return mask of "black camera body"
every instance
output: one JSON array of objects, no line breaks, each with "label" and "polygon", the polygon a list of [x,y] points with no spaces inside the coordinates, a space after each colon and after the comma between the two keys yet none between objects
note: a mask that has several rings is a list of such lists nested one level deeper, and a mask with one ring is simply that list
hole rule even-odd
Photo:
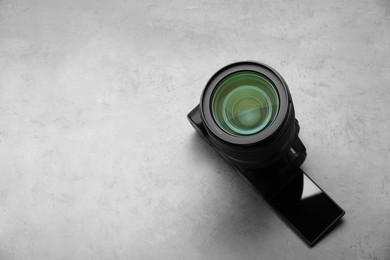
[{"label": "black camera body", "polygon": [[238,164],[223,153],[211,140],[204,126],[200,112],[199,105],[198,105],[187,115],[188,119],[197,132],[199,134],[217,151],[219,155],[235,169],[249,184],[253,186],[266,198],[272,197],[272,196],[276,191],[293,177],[293,175],[297,173],[299,168],[306,158],[306,148],[298,137],[299,129],[299,125],[297,120],[294,120],[294,122],[296,133],[294,137],[294,141],[289,149],[276,161],[272,164],[261,168],[246,168],[243,166]]},{"label": "black camera body", "polygon": [[298,136],[300,127],[295,115],[292,99],[287,85],[283,78],[272,68],[264,64],[248,61],[235,63],[227,66],[215,73],[208,82],[201,96],[200,103],[188,114],[187,118],[199,134],[259,193],[287,223],[309,246],[313,246],[345,213],[313,180],[302,171],[300,167],[306,158],[306,149]]}]

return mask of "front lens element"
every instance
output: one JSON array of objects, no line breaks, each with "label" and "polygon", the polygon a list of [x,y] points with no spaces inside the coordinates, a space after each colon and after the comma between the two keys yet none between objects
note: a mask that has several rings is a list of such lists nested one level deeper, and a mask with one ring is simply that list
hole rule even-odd
[{"label": "front lens element", "polygon": [[214,120],[221,129],[227,133],[236,136],[245,136],[254,134],[260,132],[270,126],[277,116],[279,109],[279,97],[275,87],[269,79],[260,73],[252,71],[241,71],[230,74],[220,81],[215,88],[211,98],[211,111]]}]

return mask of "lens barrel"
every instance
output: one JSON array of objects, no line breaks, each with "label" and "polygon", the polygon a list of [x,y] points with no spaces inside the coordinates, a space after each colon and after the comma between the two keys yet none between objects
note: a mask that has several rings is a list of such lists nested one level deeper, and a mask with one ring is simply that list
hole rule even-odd
[{"label": "lens barrel", "polygon": [[[296,119],[292,99],[287,84],[279,74],[269,66],[260,63],[250,62],[239,62],[227,66],[218,71],[208,82],[202,94],[200,102],[200,112],[204,127],[208,137],[215,147],[236,165],[246,169],[261,169],[282,164],[290,164],[289,160],[295,157],[290,154],[296,152],[294,146],[304,147],[298,137],[299,127]],[[304,155],[298,166],[302,163],[306,156],[304,149]]]}]

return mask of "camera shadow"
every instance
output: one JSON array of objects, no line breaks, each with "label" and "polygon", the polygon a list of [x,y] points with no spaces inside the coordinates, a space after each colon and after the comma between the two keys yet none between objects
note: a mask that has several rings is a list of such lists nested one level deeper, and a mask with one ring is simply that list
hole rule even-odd
[{"label": "camera shadow", "polygon": [[[254,244],[253,241],[259,241],[256,247],[256,252],[263,243],[259,240],[269,240],[264,234],[269,234],[272,228],[275,224],[274,220],[275,216],[266,202],[251,185],[242,178],[235,168],[225,161],[212,146],[198,134],[195,131],[191,137],[191,148],[196,155],[195,160],[215,170],[215,172],[210,171],[212,175],[209,179],[213,186],[208,186],[212,193],[218,193],[218,200],[212,199],[205,201],[203,207],[213,210],[215,215],[212,223],[203,223],[209,227],[209,238],[201,242],[199,248],[202,252],[207,253],[215,252],[215,247],[231,251],[233,248],[237,253],[247,251],[248,244]],[[204,221],[208,221],[207,217]]]}]

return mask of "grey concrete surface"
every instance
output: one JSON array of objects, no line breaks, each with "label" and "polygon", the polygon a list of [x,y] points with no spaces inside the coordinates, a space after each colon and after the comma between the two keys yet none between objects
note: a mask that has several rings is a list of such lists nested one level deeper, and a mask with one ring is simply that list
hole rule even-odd
[{"label": "grey concrete surface", "polygon": [[[221,1],[123,1],[99,1],[0,0],[0,259],[390,259],[390,2],[386,0],[370,1]],[[197,135],[186,119],[186,115],[198,102],[205,83],[214,72],[225,65],[239,60],[256,60],[270,65],[280,72],[289,84],[301,128],[300,136],[309,151],[303,169],[346,210],[345,221],[313,248],[309,248],[275,215],[264,201]]]}]

